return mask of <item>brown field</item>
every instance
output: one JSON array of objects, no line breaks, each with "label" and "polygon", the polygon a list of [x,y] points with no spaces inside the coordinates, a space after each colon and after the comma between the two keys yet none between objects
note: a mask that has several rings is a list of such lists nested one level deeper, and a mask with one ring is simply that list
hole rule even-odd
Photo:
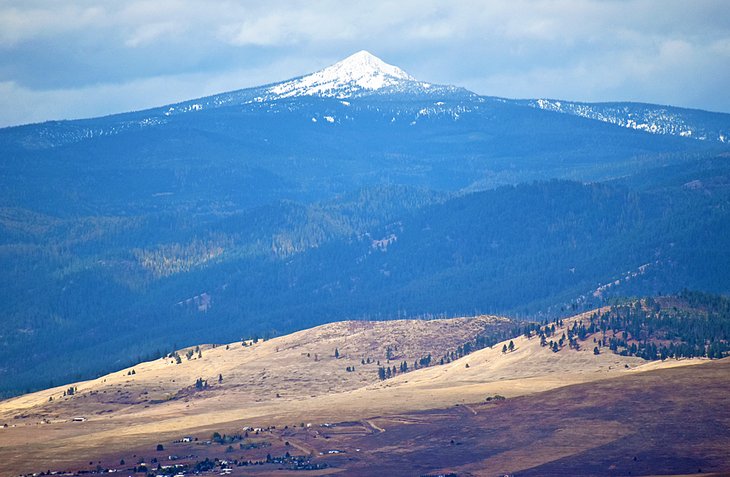
[{"label": "brown field", "polygon": [[[331,434],[326,446],[345,450],[351,459],[340,463],[346,475],[435,475],[453,472],[460,476],[493,476],[509,474],[524,476],[586,476],[703,474],[730,475],[730,360],[726,359],[697,366],[679,367],[625,375],[618,378],[568,386],[540,393],[496,402],[371,418],[383,432],[370,432],[360,436]],[[320,444],[322,439],[309,439]]]},{"label": "brown field", "polygon": [[[202,346],[202,355],[175,365],[171,358],[141,364],[101,378],[77,384],[77,394],[63,397],[64,386],[0,402],[0,442],[0,475],[14,475],[45,470],[88,470],[100,466],[118,468],[120,458],[133,465],[142,456],[195,455],[197,460],[206,457],[260,459],[266,455],[313,454],[313,461],[325,461],[329,468],[315,471],[298,471],[293,475],[321,475],[344,469],[343,475],[367,475],[377,467],[386,475],[419,475],[447,468],[461,475],[485,475],[519,471],[520,475],[555,475],[577,456],[596,475],[626,475],[622,469],[634,469],[632,475],[665,474],[656,457],[650,464],[625,467],[619,453],[632,448],[656,454],[658,447],[667,447],[667,468],[676,473],[691,473],[698,462],[704,471],[728,470],[717,446],[728,444],[728,415],[718,408],[727,405],[729,363],[694,360],[648,363],[640,359],[603,353],[595,357],[590,336],[581,351],[564,349],[557,354],[539,346],[537,339],[515,338],[516,351],[502,354],[501,345],[475,352],[452,363],[420,369],[382,382],[377,378],[377,360],[384,364],[387,347],[393,349],[393,366],[431,354],[435,360],[487,327],[504,326],[506,321],[492,316],[449,320],[334,323],[244,347],[240,342],[215,347]],[[224,454],[225,446],[201,444],[215,431],[232,434],[244,426],[277,428],[263,435],[268,447]],[[274,463],[234,475],[292,475],[292,471],[276,470]],[[706,436],[683,425],[683,415],[705,425]],[[694,457],[681,462],[669,439],[672,438]],[[199,376],[212,383],[208,389],[196,391],[192,385]],[[347,454],[319,455],[335,446],[350,449]],[[484,405],[484,397],[499,394],[508,400]],[[186,435],[199,437],[198,443],[172,443]],[[155,444],[164,443],[165,452],[155,452]],[[665,436],[673,425],[679,434]],[[85,422],[72,422],[75,416],[84,417]],[[341,423],[334,427],[321,427],[327,423]]]}]

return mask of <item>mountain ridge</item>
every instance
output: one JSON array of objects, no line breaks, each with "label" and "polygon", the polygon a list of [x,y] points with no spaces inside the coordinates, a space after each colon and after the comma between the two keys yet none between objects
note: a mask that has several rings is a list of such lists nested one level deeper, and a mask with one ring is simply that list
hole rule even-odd
[{"label": "mountain ridge", "polygon": [[494,102],[578,116],[583,118],[602,121],[619,127],[630,128],[649,133],[670,135],[717,142],[725,144],[730,140],[730,114],[694,109],[645,103],[615,102],[584,103],[566,100],[534,99],[512,99],[480,95],[459,86],[434,84],[418,80],[398,67],[389,64],[363,49],[334,64],[312,73],[273,83],[230,91],[135,111],[117,113],[89,119],[61,120],[0,128],[0,131],[15,131],[29,126],[40,127],[35,140],[24,142],[36,146],[49,147],[122,132],[164,125],[173,117],[217,108],[236,107],[246,108],[255,103],[269,103],[308,97],[329,98],[340,100],[373,97],[382,100],[409,98],[413,100],[450,99],[470,102],[475,105]]},{"label": "mountain ridge", "polygon": [[[730,125],[727,120],[727,113],[715,112],[667,105],[633,102],[598,102],[592,103],[550,99],[532,99],[528,100],[516,100],[517,104],[522,104],[538,109],[579,116],[646,132],[654,134],[673,135],[723,143],[730,142]],[[704,115],[704,121],[694,122],[699,114]]]}]

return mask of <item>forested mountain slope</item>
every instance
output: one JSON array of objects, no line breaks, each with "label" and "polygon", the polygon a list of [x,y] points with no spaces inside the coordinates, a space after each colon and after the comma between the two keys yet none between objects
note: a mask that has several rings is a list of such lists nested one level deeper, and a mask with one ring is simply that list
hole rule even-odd
[{"label": "forested mountain slope", "polygon": [[[535,108],[520,102],[480,96],[460,88],[422,82],[364,52],[312,75],[148,110],[75,121],[62,121],[0,129],[0,285],[4,304],[0,313],[0,393],[14,393],[93,375],[181,346],[257,335],[276,335],[334,320],[498,313],[551,318],[567,307],[588,307],[616,294],[671,292],[687,287],[717,292],[730,292],[727,273],[730,178],[727,143],[669,134],[659,135],[577,115]],[[720,128],[730,115],[711,116],[711,126]],[[686,119],[701,123],[710,116],[696,111]]]}]

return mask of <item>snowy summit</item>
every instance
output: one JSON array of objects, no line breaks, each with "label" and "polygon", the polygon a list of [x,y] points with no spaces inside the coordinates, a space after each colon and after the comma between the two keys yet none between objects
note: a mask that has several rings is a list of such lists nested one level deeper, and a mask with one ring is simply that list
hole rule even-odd
[{"label": "snowy summit", "polygon": [[[417,80],[399,68],[384,62],[370,53],[364,50],[354,54],[335,64],[315,73],[278,84],[269,88],[268,92],[281,98],[300,96],[321,96],[342,98],[349,97],[364,91],[374,91],[389,87],[398,88],[403,85],[417,83]],[[423,88],[427,88],[431,85],[426,83],[418,83]]]},{"label": "snowy summit", "polygon": [[363,50],[317,72],[277,83],[263,86],[233,91],[166,106],[159,110],[165,118],[173,115],[239,104],[265,103],[282,99],[314,97],[343,99],[377,95],[380,99],[390,98],[416,97],[423,98],[447,98],[474,99],[476,95],[462,88],[448,85],[440,85],[419,81],[398,67],[386,63],[370,53]]}]

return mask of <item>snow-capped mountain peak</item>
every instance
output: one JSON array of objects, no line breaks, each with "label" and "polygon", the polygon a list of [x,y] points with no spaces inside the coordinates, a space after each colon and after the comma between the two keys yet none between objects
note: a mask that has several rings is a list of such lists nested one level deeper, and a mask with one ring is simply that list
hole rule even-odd
[{"label": "snow-capped mountain peak", "polygon": [[[395,87],[403,83],[414,83],[418,81],[398,67],[386,63],[365,50],[356,53],[337,63],[312,74],[274,85],[267,92],[282,98],[297,96],[325,96],[341,98],[349,97],[363,91],[374,91],[389,87]],[[426,83],[419,83],[423,87],[431,86]]]}]

